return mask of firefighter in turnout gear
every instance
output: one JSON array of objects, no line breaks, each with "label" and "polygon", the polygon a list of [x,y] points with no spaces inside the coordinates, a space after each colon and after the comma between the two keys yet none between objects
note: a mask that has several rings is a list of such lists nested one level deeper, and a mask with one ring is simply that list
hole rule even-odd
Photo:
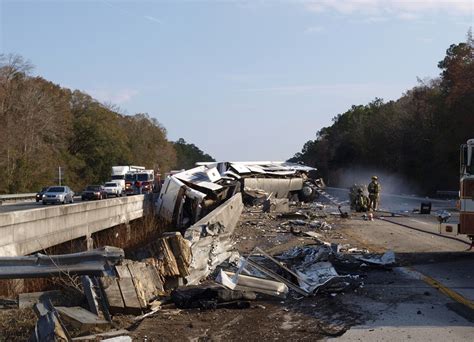
[{"label": "firefighter in turnout gear", "polygon": [[357,212],[367,212],[369,209],[369,200],[367,196],[365,195],[366,189],[367,188],[363,185],[354,184],[350,189],[349,195],[351,210],[353,210]]},{"label": "firefighter in turnout gear", "polygon": [[369,199],[369,210],[374,210],[374,211],[378,210],[379,202],[379,198],[381,190],[381,186],[379,182],[378,181],[378,177],[376,176],[372,176],[372,180],[370,184],[368,185]]},{"label": "firefighter in turnout gear", "polygon": [[364,194],[362,189],[360,187],[358,190],[358,193],[355,199],[355,208],[356,212],[367,212],[369,209],[369,200]]}]

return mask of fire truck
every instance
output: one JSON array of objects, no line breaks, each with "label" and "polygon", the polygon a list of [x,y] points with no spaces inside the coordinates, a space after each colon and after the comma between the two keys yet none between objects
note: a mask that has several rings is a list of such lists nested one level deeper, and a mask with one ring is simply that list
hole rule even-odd
[{"label": "fire truck", "polygon": [[474,144],[474,139],[469,139],[466,144],[462,144],[460,148],[460,184],[459,199],[456,207],[459,209],[459,222],[447,222],[451,215],[443,213],[437,217],[440,222],[439,233],[445,235],[465,235],[472,241],[469,250],[474,249],[474,162],[473,158]]},{"label": "fire truck", "polygon": [[132,195],[150,193],[155,189],[155,183],[154,170],[141,170],[139,171],[133,171],[126,173],[125,178],[125,191],[126,195]]},{"label": "fire truck", "polygon": [[473,157],[474,143],[474,139],[469,139],[466,144],[461,145],[460,152],[460,192],[459,203],[460,215],[459,220],[458,233],[466,235],[471,239],[471,250],[474,246],[474,162]]}]

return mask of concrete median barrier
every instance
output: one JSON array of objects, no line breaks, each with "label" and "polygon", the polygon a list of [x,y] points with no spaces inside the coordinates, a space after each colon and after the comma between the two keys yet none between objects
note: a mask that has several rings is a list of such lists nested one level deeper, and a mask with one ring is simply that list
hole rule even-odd
[{"label": "concrete median barrier", "polygon": [[82,237],[89,237],[94,233],[142,217],[145,209],[145,194],[127,197],[110,199],[106,200],[44,207],[36,209],[4,213],[0,214],[0,256],[13,256],[26,255],[64,242]]}]

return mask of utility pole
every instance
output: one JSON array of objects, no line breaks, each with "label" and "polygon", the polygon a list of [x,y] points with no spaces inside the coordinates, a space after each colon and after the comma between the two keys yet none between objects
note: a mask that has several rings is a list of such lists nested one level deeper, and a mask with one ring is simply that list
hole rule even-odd
[{"label": "utility pole", "polygon": [[59,186],[61,186],[63,176],[63,172],[64,172],[61,167],[62,166],[58,166],[58,178]]}]

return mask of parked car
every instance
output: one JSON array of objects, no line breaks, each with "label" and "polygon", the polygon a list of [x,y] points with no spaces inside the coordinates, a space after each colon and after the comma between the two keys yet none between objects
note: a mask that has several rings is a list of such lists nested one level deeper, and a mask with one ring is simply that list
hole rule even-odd
[{"label": "parked car", "polygon": [[86,188],[82,193],[81,197],[83,201],[86,200],[98,200],[107,198],[107,192],[103,186],[99,185],[90,185],[86,187]]},{"label": "parked car", "polygon": [[44,193],[50,188],[48,187],[43,187],[36,195],[36,202],[40,202],[42,200]]},{"label": "parked car", "polygon": [[106,190],[107,194],[107,196],[113,196],[118,197],[123,195],[123,189],[121,185],[117,183],[113,182],[107,182],[109,183],[105,183],[104,188]]},{"label": "parked car", "polygon": [[67,186],[53,186],[48,188],[46,192],[43,194],[42,201],[43,204],[54,203],[73,203],[74,201],[74,192]]}]

